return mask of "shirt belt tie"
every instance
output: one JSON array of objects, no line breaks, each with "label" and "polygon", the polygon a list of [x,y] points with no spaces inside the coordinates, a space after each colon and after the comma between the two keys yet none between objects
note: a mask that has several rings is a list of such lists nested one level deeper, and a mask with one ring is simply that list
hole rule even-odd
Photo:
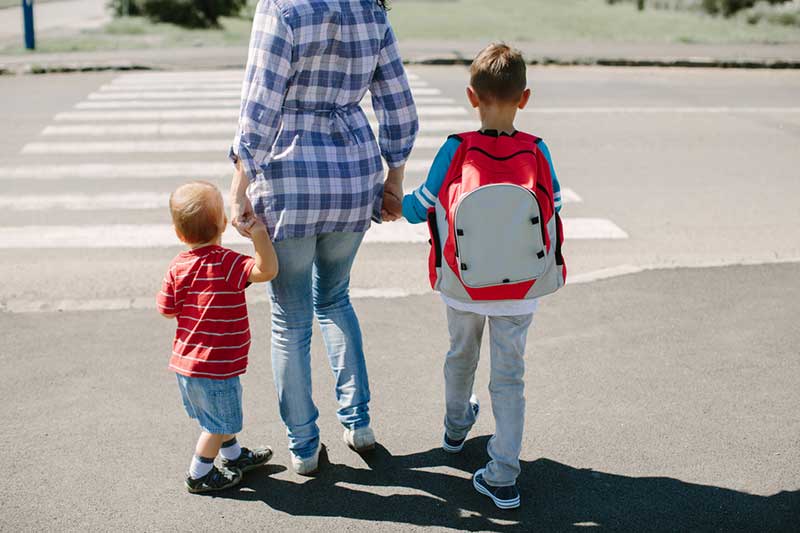
[{"label": "shirt belt tie", "polygon": [[363,138],[358,130],[358,126],[352,119],[352,115],[355,111],[360,109],[360,105],[356,103],[340,106],[335,106],[328,108],[300,108],[284,106],[282,111],[303,114],[311,114],[319,116],[326,116],[330,119],[331,125],[331,131],[340,134],[343,138],[350,137],[357,143],[363,143]]}]

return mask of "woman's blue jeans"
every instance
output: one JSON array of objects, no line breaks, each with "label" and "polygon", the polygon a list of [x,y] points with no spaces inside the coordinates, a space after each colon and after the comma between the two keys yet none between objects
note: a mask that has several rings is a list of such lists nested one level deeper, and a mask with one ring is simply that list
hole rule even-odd
[{"label": "woman's blue jeans", "polygon": [[345,427],[353,429],[368,426],[370,421],[368,409],[370,394],[360,326],[349,297],[350,270],[365,233],[326,233],[316,236],[275,242],[275,248],[279,262],[279,275],[267,285],[272,307],[271,335],[273,372],[281,417],[287,428],[290,451],[300,458],[312,457],[319,443],[318,410],[313,402],[310,353],[313,317],[318,318],[329,360],[336,382],[335,394],[339,404],[338,419]]}]

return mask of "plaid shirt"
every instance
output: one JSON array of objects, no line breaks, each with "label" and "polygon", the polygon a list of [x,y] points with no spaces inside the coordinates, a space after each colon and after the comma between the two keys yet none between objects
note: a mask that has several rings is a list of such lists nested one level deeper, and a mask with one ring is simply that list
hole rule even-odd
[{"label": "plaid shirt", "polygon": [[[233,160],[240,160],[251,184],[247,190],[255,211],[265,222],[274,240],[301,238],[327,232],[366,232],[371,220],[380,221],[384,173],[381,157],[393,168],[406,162],[418,131],[417,113],[395,38],[384,11],[372,0],[260,0],[254,21],[242,97],[239,126],[230,154]],[[378,143],[360,103],[369,89],[379,125]]]}]

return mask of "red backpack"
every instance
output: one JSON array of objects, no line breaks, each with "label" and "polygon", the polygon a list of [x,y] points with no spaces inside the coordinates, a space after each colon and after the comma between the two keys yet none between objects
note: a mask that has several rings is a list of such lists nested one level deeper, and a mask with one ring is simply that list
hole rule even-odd
[{"label": "red backpack", "polygon": [[538,147],[539,138],[520,132],[513,135],[470,132],[454,136],[462,140],[440,190],[434,207],[428,210],[431,249],[429,260],[430,279],[433,289],[459,301],[472,302],[532,299],[551,293],[565,285],[566,269],[561,252],[563,237],[562,223],[554,207],[552,180],[549,163]]}]

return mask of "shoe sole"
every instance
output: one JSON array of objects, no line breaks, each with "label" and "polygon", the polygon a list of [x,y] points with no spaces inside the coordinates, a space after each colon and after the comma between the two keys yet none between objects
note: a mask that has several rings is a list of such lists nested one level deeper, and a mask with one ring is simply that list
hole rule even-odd
[{"label": "shoe sole", "polygon": [[240,484],[242,478],[240,474],[238,479],[228,484],[218,488],[196,489],[191,488],[186,482],[185,486],[188,492],[192,494],[201,494],[220,491],[228,489],[236,486]]},{"label": "shoe sole", "polygon": [[458,453],[462,451],[464,446],[464,442],[462,442],[460,446],[455,447],[448,444],[444,438],[443,439],[442,444],[442,448],[445,452],[449,453],[454,454]]},{"label": "shoe sole", "polygon": [[271,460],[273,456],[273,452],[270,450],[269,454],[265,460],[259,463],[255,463],[244,467],[236,467],[243,473],[248,472],[263,466],[267,464]]},{"label": "shoe sole", "polygon": [[298,475],[309,477],[313,476],[318,473],[320,468],[319,461],[320,455],[322,450],[321,446],[315,454],[317,461],[317,463],[312,470],[302,471],[301,473],[300,469],[301,465],[297,465],[293,460],[292,462],[292,468],[294,472]]},{"label": "shoe sole", "polygon": [[473,485],[477,492],[489,497],[497,507],[504,510],[518,508],[520,505],[520,498],[518,497],[513,500],[502,500],[498,499],[487,489],[478,483],[476,480],[477,474],[473,478]]},{"label": "shoe sole", "polygon": [[348,447],[353,451],[357,453],[369,452],[374,450],[376,446],[376,442],[374,440],[370,443],[360,447],[356,447],[355,444],[351,444],[343,433],[343,440]]}]

